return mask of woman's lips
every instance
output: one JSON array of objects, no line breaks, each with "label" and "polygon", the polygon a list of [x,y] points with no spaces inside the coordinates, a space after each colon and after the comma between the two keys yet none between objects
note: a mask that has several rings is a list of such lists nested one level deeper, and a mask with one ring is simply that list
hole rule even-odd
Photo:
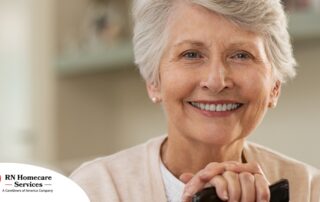
[{"label": "woman's lips", "polygon": [[241,103],[230,101],[221,101],[217,102],[199,101],[191,101],[189,102],[188,102],[191,106],[201,111],[204,115],[209,116],[225,116],[230,114],[234,111],[242,107],[244,105]]},{"label": "woman's lips", "polygon": [[212,104],[208,103],[194,102],[189,102],[191,105],[199,109],[208,111],[217,112],[230,111],[235,110],[242,106],[242,104],[240,103],[226,103]]}]

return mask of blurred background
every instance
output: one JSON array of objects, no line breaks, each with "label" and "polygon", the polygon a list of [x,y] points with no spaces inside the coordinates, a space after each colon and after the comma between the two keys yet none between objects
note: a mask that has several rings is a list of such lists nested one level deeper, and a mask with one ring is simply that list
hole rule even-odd
[{"label": "blurred background", "polygon": [[[151,138],[165,133],[166,127],[161,107],[153,105],[148,99],[144,84],[133,62],[131,38],[132,23],[130,17],[131,0],[0,0],[0,162],[18,162],[35,164],[56,170],[67,175],[84,161],[100,156],[110,154],[120,150],[143,142]],[[250,139],[317,167],[320,168],[319,148],[320,136],[320,58],[320,0],[286,0],[285,2],[290,22],[290,32],[293,38],[294,52],[299,64],[297,78],[284,86],[278,107],[268,113],[263,123],[254,133]]]}]

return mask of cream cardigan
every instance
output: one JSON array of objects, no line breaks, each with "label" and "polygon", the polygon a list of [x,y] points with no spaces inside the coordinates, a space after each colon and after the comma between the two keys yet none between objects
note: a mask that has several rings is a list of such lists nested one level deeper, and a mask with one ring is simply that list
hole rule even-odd
[{"label": "cream cardigan", "polygon": [[[166,202],[166,198],[164,186],[160,169],[160,147],[166,136],[161,136],[145,143],[109,156],[100,158],[83,164],[81,167],[74,171],[70,177],[83,188],[92,202]],[[291,202],[320,202],[320,171],[317,169],[292,159],[259,145],[253,143],[247,142],[244,148],[244,154],[247,161],[255,161],[259,163],[267,178],[271,183],[283,178],[288,179],[290,184],[290,194]]]}]

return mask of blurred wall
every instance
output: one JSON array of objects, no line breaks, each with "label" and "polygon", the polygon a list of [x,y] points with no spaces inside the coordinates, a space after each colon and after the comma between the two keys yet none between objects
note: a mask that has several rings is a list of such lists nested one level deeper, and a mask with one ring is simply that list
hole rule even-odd
[{"label": "blurred wall", "polygon": [[1,29],[0,36],[0,118],[0,159],[8,161],[11,160],[15,161],[30,160],[32,149],[30,145],[25,144],[32,129],[31,113],[32,101],[31,74],[30,47],[31,32],[30,28],[32,21],[30,10],[30,6],[28,1],[20,2],[4,0],[0,2],[0,25]]},{"label": "blurred wall", "polygon": [[67,170],[71,170],[82,161],[103,155],[109,154],[145,141],[150,138],[165,133],[165,124],[163,114],[160,106],[155,106],[148,99],[143,80],[133,66],[131,68],[103,73],[95,73],[70,77],[62,77],[58,79],[57,110],[57,127],[59,143],[59,152],[58,157],[62,162],[62,166]]},{"label": "blurred wall", "polygon": [[53,32],[54,0],[1,0],[0,3],[0,104],[0,162],[7,162],[52,163],[54,160],[54,148],[55,143],[54,139],[53,116],[54,88],[53,66],[54,54],[52,50],[52,45],[54,42]]}]

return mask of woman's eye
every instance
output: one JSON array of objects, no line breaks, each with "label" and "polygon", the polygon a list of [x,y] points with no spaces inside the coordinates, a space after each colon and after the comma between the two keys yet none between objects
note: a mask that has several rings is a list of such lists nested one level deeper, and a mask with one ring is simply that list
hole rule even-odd
[{"label": "woman's eye", "polygon": [[254,58],[252,56],[252,55],[246,52],[241,52],[237,53],[231,56],[232,59],[242,60],[246,60]]},{"label": "woman's eye", "polygon": [[181,55],[185,58],[190,59],[199,59],[204,57],[198,52],[196,51],[188,51],[184,53]]}]

